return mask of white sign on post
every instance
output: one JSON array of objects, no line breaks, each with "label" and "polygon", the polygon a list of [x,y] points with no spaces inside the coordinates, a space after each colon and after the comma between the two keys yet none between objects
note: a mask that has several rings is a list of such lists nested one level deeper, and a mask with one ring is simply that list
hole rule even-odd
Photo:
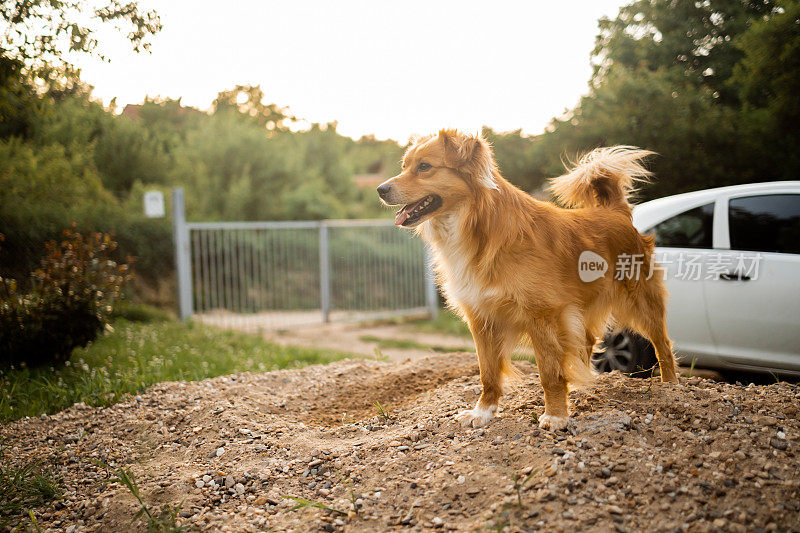
[{"label": "white sign on post", "polygon": [[164,196],[162,192],[157,190],[146,191],[144,195],[144,209],[146,217],[155,218],[160,218],[165,216],[165,209]]}]

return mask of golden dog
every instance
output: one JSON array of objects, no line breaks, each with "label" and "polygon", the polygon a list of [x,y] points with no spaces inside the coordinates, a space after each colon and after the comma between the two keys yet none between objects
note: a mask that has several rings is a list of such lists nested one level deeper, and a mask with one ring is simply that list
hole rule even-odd
[{"label": "golden dog", "polygon": [[[456,415],[463,425],[482,426],[495,417],[504,379],[516,375],[508,355],[520,339],[527,337],[533,348],[545,397],[545,412],[539,419],[541,428],[558,431],[568,423],[568,387],[589,383],[594,376],[590,358],[596,342],[611,320],[646,336],[654,345],[663,381],[677,382],[673,353],[665,322],[666,294],[662,275],[652,275],[653,238],[641,235],[632,225],[629,197],[635,182],[650,175],[639,161],[652,152],[626,147],[599,148],[585,156],[568,173],[551,181],[550,189],[567,208],[536,200],[500,176],[489,143],[481,137],[444,129],[409,148],[403,157],[401,173],[380,185],[378,192],[384,205],[403,206],[396,214],[395,225],[412,228],[430,245],[435,261],[438,281],[450,305],[467,321],[476,345],[483,391],[475,407]],[[614,266],[620,257],[641,257],[641,276],[617,276],[611,271],[591,281],[581,281],[579,262],[583,253]]]}]

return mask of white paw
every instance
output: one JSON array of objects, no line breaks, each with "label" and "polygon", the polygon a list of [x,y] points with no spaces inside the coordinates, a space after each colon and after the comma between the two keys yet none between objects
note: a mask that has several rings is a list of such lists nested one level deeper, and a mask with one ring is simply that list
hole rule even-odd
[{"label": "white paw", "polygon": [[476,406],[475,408],[459,412],[456,416],[456,420],[460,422],[463,427],[467,427],[471,426],[474,428],[482,427],[489,423],[494,416],[496,410],[496,406],[491,406],[488,408],[481,408]]},{"label": "white paw", "polygon": [[543,429],[553,431],[557,431],[566,428],[569,420],[568,417],[558,417],[550,415],[544,414],[539,419],[539,427]]}]

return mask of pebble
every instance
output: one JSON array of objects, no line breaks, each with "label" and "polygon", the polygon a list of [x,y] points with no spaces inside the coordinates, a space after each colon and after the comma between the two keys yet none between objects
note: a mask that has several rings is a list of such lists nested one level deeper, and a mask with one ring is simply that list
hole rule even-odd
[{"label": "pebble", "polygon": [[457,478],[457,483],[460,484],[464,484],[466,480],[466,477],[463,475],[459,475]]},{"label": "pebble", "polygon": [[786,440],[777,438],[772,438],[769,443],[771,446],[777,449],[782,450],[786,450],[788,447]]},{"label": "pebble", "polygon": [[217,458],[218,457],[222,456],[225,452],[225,448],[224,447],[220,447],[216,450],[215,454]]},{"label": "pebble", "polygon": [[770,416],[762,416],[759,421],[762,425],[769,426],[774,426],[778,424],[778,420],[774,417]]},{"label": "pebble", "polygon": [[600,473],[601,477],[607,478],[611,477],[612,472],[611,471],[609,468],[605,467],[603,467],[602,469],[601,467]]},{"label": "pebble", "polygon": [[195,482],[195,486],[198,488],[202,489],[205,485],[205,482],[201,479],[197,479]]},{"label": "pebble", "polygon": [[241,483],[236,483],[234,486],[235,491],[241,496],[245,493],[245,486]]}]

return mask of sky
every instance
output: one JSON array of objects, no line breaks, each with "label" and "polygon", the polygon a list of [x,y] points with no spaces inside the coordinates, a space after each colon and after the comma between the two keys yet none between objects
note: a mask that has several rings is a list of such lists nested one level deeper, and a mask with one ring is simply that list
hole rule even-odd
[{"label": "sky", "polygon": [[600,16],[614,17],[624,0],[494,0],[363,1],[271,0],[139,0],[140,7],[157,9],[164,29],[152,39],[151,53],[134,53],[122,36],[104,28],[100,34],[101,50],[110,62],[88,57],[76,58],[84,80],[95,87],[93,94],[107,104],[116,96],[118,106],[142,102],[145,96],[181,98],[184,104],[207,110],[219,91],[241,84],[261,85],[268,101],[289,107],[291,113],[310,122],[338,122],[338,132],[356,138],[366,134],[403,141],[412,135],[429,133],[448,126],[475,132],[484,124],[500,132],[521,129],[529,135],[542,132],[552,117],[561,115],[586,93],[591,72],[590,57]]}]

